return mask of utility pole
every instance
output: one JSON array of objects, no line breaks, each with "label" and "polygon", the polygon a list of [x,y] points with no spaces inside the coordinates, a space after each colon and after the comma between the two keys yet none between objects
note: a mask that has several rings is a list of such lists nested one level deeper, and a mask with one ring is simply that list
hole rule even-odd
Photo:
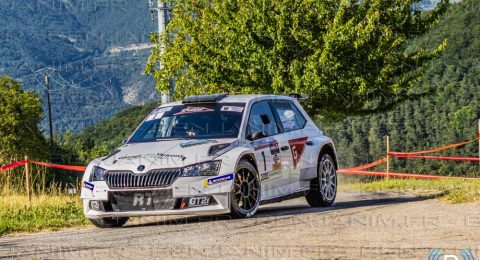
[{"label": "utility pole", "polygon": [[52,120],[51,103],[49,87],[49,79],[48,75],[46,76],[45,77],[45,82],[47,94],[48,115],[49,119],[49,123],[50,141],[50,146],[52,149],[53,145],[53,131]]},{"label": "utility pole", "polygon": [[[158,28],[158,40],[160,45],[160,38],[162,34],[165,30],[169,20],[168,13],[171,9],[171,4],[169,3],[162,2],[162,0],[157,0],[157,6],[155,6],[154,1],[155,0],[149,0],[150,12],[152,20],[153,21],[155,21],[155,16],[157,16]],[[171,86],[170,89],[169,93],[161,93],[161,103],[163,104],[167,103],[171,101],[171,97],[170,96],[172,92]],[[165,46],[157,46],[162,49],[161,50],[161,54],[163,53],[164,47]],[[159,65],[162,66],[162,64]]]}]

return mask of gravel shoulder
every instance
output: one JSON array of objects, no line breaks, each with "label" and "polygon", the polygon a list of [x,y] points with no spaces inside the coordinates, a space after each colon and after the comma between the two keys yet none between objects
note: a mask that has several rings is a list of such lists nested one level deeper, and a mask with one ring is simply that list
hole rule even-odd
[{"label": "gravel shoulder", "polygon": [[302,259],[378,259],[388,257],[410,259],[425,259],[433,248],[439,248],[447,254],[456,254],[466,248],[470,248],[476,257],[480,255],[480,203],[456,204],[449,204],[430,198],[419,198],[407,193],[351,192],[340,192],[333,207],[320,209],[310,208],[303,198],[262,206],[254,217],[249,219],[232,220],[225,216],[197,217],[152,217],[135,219],[121,229],[99,229],[92,227],[68,229],[62,231],[0,237],[0,258],[51,259],[107,258],[114,259],[132,258],[139,259],[178,259],[191,258],[214,259],[267,259],[272,258],[285,259],[289,258]]}]

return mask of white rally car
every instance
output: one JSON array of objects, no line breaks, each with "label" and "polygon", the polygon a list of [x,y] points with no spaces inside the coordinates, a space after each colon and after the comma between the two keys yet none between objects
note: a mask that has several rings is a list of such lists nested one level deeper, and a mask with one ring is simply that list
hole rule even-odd
[{"label": "white rally car", "polygon": [[124,225],[131,216],[191,214],[196,215],[229,213],[235,217],[251,217],[261,204],[304,196],[311,207],[329,206],[335,201],[337,186],[337,160],[333,142],[319,130],[294,97],[276,95],[220,95],[189,96],[181,102],[169,103],[156,108],[140,125],[120,149],[107,156],[93,160],[88,166],[84,175],[81,195],[85,215],[97,227],[118,227]]}]

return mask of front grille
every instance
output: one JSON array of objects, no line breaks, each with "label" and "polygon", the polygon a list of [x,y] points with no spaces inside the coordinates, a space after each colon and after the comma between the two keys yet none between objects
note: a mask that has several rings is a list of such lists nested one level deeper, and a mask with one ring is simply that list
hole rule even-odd
[{"label": "front grille", "polygon": [[107,184],[110,188],[148,188],[165,187],[170,185],[179,177],[181,173],[181,169],[165,169],[161,170],[152,170],[145,174],[139,175],[133,173],[129,171],[109,171],[104,177]]}]

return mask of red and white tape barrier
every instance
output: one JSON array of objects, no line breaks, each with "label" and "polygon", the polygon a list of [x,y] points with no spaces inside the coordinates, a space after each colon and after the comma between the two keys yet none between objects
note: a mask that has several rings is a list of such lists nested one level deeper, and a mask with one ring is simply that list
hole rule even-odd
[{"label": "red and white tape barrier", "polygon": [[61,169],[75,171],[79,172],[83,172],[87,169],[86,168],[85,166],[80,166],[64,165],[48,163],[41,162],[35,161],[28,161],[24,160],[22,161],[18,161],[8,165],[2,166],[0,168],[0,172],[3,171],[16,168],[24,165],[28,163],[31,163],[51,168]]},{"label": "red and white tape barrier", "polygon": [[[364,170],[381,164],[387,162],[388,158],[386,157],[371,163],[355,167],[345,169],[341,169],[337,171],[339,174],[354,175],[389,177],[405,178],[428,179],[452,179],[475,180],[480,180],[480,178],[452,177],[452,176],[428,175],[424,174],[402,173],[370,171],[366,171]],[[441,151],[451,149],[475,142],[480,139],[480,136],[475,139],[454,144],[452,144],[428,150],[411,152],[388,152],[388,155],[392,157],[406,159],[423,159],[442,160],[461,161],[480,162],[480,158],[466,157],[438,156],[423,155]]]}]

